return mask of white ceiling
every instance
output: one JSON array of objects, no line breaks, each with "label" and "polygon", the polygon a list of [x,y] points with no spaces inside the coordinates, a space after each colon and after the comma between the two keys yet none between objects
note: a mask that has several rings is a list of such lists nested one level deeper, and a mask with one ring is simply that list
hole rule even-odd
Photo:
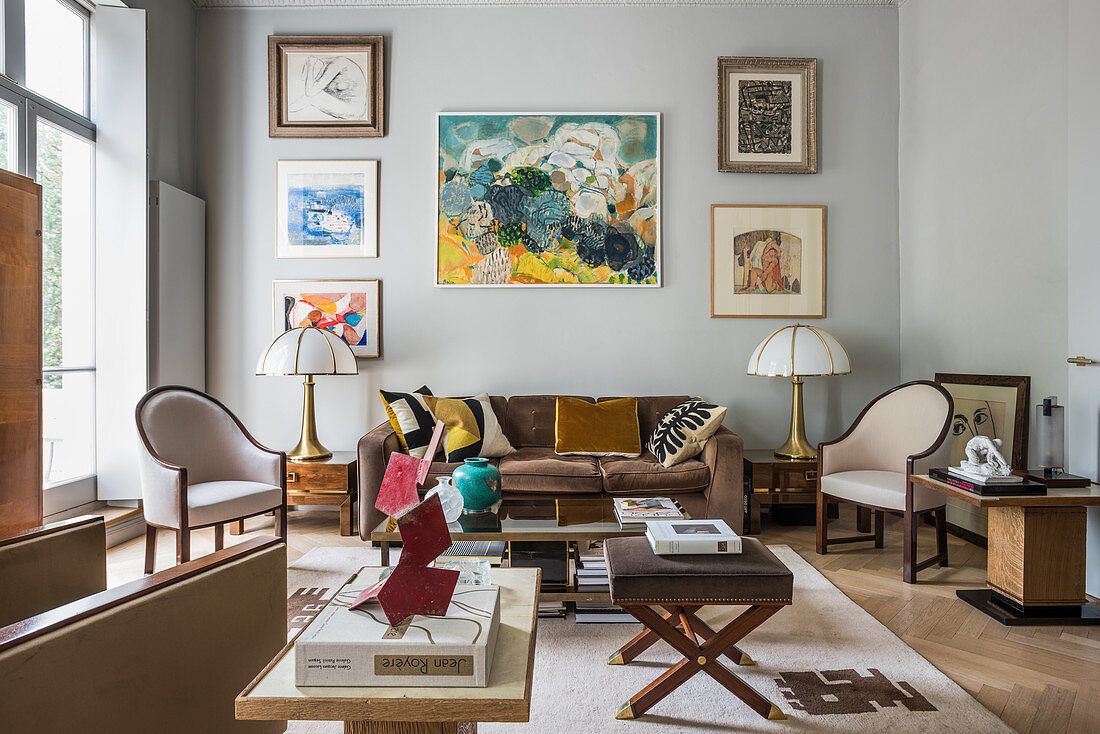
[{"label": "white ceiling", "polygon": [[420,7],[504,7],[510,6],[575,7],[625,6],[630,7],[688,6],[703,7],[752,7],[805,7],[812,6],[835,7],[896,7],[906,0],[191,0],[197,8],[289,7],[312,8],[384,7],[389,8]]}]

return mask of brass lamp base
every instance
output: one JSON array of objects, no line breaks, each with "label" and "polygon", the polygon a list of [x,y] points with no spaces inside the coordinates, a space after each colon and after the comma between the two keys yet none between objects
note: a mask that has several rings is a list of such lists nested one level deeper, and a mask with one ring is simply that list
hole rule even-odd
[{"label": "brass lamp base", "polygon": [[792,378],[793,390],[790,431],[786,442],[774,452],[776,457],[782,459],[794,459],[801,460],[816,459],[818,455],[814,446],[808,442],[805,431],[802,394],[803,380],[799,375]]},{"label": "brass lamp base", "polygon": [[306,462],[326,460],[332,457],[332,452],[322,445],[317,437],[314,406],[314,389],[315,385],[312,375],[306,375],[303,385],[304,390],[301,433],[300,441],[287,455],[288,460],[294,462]]}]

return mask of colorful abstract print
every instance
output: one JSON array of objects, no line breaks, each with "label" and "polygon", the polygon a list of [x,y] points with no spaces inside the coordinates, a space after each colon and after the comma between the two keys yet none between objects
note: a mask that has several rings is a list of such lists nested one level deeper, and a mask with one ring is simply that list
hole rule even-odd
[{"label": "colorful abstract print", "polygon": [[654,115],[589,115],[441,115],[439,121],[438,224],[437,284],[444,285],[659,285],[658,117]]},{"label": "colorful abstract print", "polygon": [[338,245],[358,247],[360,243],[365,193],[365,178],[361,173],[319,174],[300,173],[287,175],[287,242],[293,246],[321,246]]},{"label": "colorful abstract print", "polygon": [[340,337],[351,347],[367,346],[367,293],[305,293],[284,296],[283,301],[285,318],[284,329],[312,326],[328,330]]}]

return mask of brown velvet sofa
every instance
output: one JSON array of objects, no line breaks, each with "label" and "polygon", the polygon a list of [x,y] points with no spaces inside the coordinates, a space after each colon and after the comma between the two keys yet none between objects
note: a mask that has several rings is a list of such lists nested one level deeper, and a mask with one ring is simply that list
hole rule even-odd
[{"label": "brown velvet sofa", "polygon": [[42,732],[86,732],[184,734],[202,732],[266,734],[285,731],[286,722],[235,721],[234,698],[286,643],[286,544],[279,538],[253,538],[195,560],[107,590],[104,519],[85,517],[47,525],[0,542],[0,733],[35,734]]},{"label": "brown velvet sofa", "polygon": [[[737,533],[743,532],[742,438],[723,427],[708,439],[701,454],[666,470],[648,451],[637,458],[573,456],[559,456],[554,453],[556,409],[556,395],[527,395],[510,397],[491,396],[491,404],[505,434],[517,450],[508,456],[490,460],[501,472],[504,497],[673,496],[694,517],[723,518]],[[358,445],[359,497],[359,525],[361,538],[368,540],[370,531],[386,518],[374,506],[390,453],[400,450],[399,440],[388,421],[363,436]],[[639,427],[643,446],[662,416],[689,396],[638,396]],[[451,474],[458,464],[435,461],[422,490],[431,489],[437,477]]]}]

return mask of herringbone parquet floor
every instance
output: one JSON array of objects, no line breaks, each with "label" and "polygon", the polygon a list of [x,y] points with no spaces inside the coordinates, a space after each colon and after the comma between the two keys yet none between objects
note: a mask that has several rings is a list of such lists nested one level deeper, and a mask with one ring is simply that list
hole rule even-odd
[{"label": "herringbone parquet floor", "polygon": [[[887,520],[885,550],[874,550],[868,543],[843,546],[822,557],[814,552],[814,527],[785,527],[766,522],[761,539],[768,544],[788,544],[822,572],[836,586],[944,672],[1021,734],[1092,734],[1100,731],[1100,627],[1004,627],[956,598],[955,589],[984,587],[986,551],[953,537],[949,538],[950,568],[921,571],[918,584],[908,585],[901,581],[901,529],[897,520]],[[340,537],[334,513],[291,511],[289,518],[289,557],[292,561],[316,546],[360,545],[358,536]],[[109,582],[112,586],[141,576],[143,560],[143,537],[112,548],[108,555]],[[171,535],[164,531],[159,540],[158,570],[173,564],[174,543]],[[212,530],[195,532],[193,543],[195,557],[212,551]],[[247,536],[270,533],[271,519],[249,520]],[[931,528],[920,531],[920,554],[931,555],[934,539]],[[835,528],[854,531],[855,512],[844,510]],[[240,539],[227,535],[228,544]]]}]

